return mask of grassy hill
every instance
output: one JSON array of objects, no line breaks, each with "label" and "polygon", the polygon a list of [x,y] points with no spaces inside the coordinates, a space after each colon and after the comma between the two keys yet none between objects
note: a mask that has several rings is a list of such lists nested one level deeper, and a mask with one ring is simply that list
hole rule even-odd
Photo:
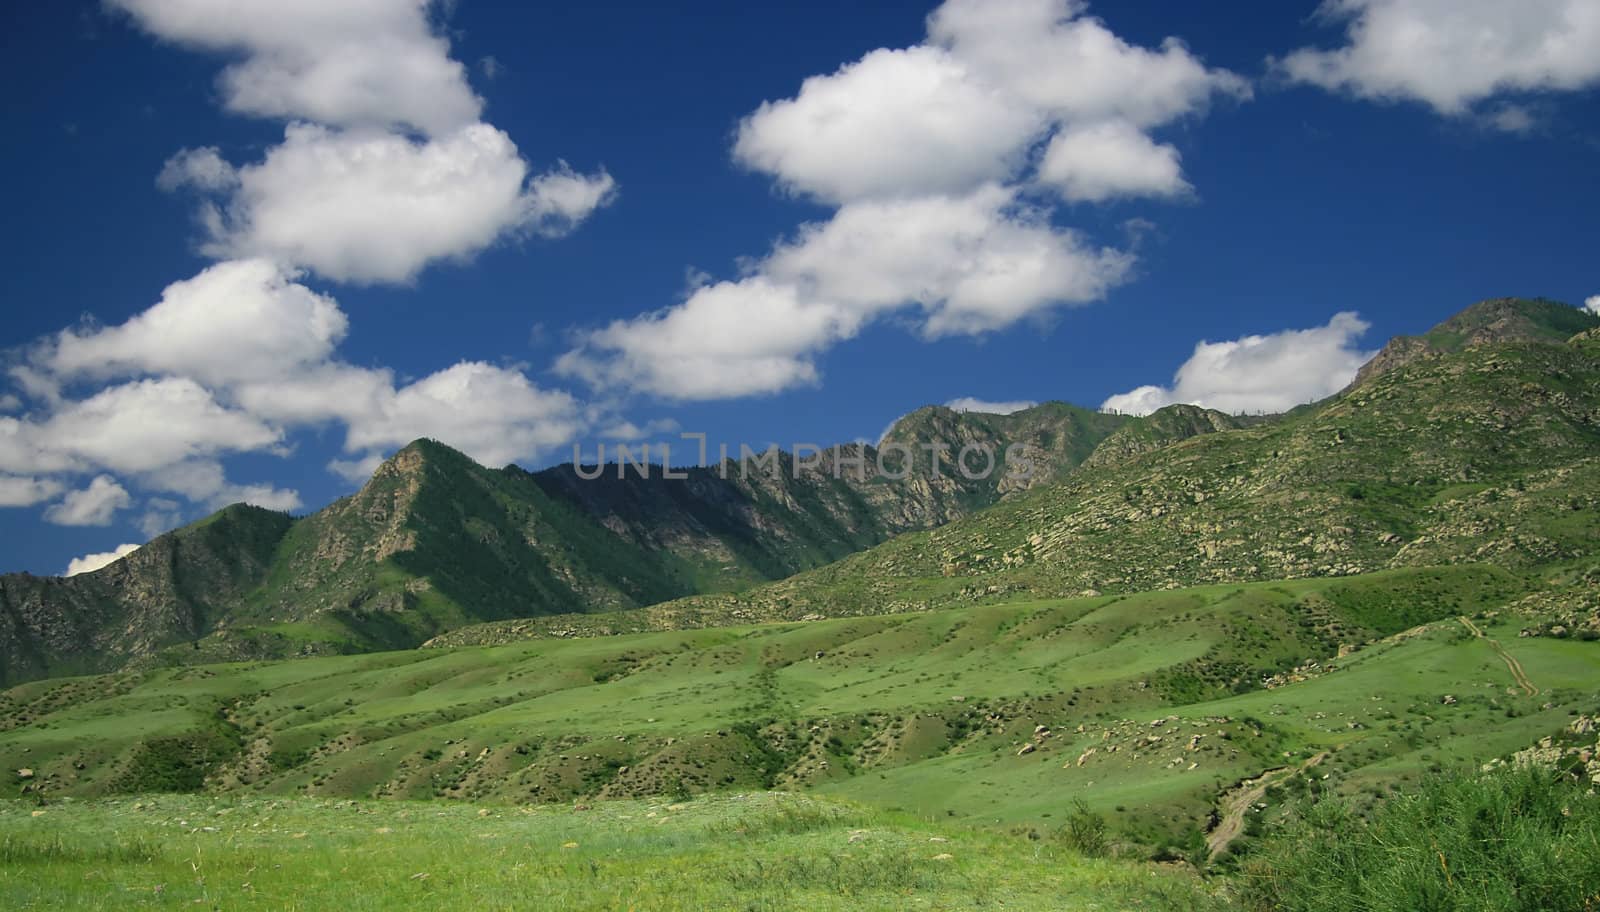
[{"label": "grassy hill", "polygon": [[[1571,637],[1518,637],[1553,591],[1564,602],[1595,590],[1584,576],[1551,589],[1489,565],[1401,570],[1345,579],[1214,586],[1160,593],[1012,603],[935,612],[588,638],[551,638],[513,644],[145,671],[26,684],[0,695],[0,765],[32,772],[21,784],[44,796],[95,796],[147,791],[549,802],[775,788],[804,789],[939,818],[1041,825],[1060,817],[1075,797],[1116,818],[1121,833],[1144,843],[1193,851],[1222,792],[1241,780],[1330,751],[1321,768],[1362,791],[1445,764],[1484,760],[1516,749],[1600,704],[1600,644]],[[1504,656],[1515,656],[1533,687],[1513,673]]]}]

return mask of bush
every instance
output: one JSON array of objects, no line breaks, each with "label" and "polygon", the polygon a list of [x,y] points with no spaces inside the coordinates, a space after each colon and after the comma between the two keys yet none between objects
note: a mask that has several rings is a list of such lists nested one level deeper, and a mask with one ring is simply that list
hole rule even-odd
[{"label": "bush", "polygon": [[1091,811],[1085,801],[1080,798],[1075,800],[1073,809],[1059,834],[1061,840],[1077,853],[1090,857],[1100,857],[1106,854],[1107,847],[1106,824],[1103,817]]},{"label": "bush", "polygon": [[1331,798],[1299,806],[1243,867],[1242,895],[1250,909],[1308,912],[1360,909],[1374,912],[1530,912],[1600,909],[1600,799],[1590,794],[1587,782],[1550,769],[1507,767],[1482,775],[1458,774],[1428,778],[1417,792],[1389,800],[1364,818],[1343,801]]}]

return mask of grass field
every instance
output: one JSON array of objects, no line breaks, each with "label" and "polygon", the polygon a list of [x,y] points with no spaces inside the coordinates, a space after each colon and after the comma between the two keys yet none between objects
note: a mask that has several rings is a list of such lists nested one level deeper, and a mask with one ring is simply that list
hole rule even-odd
[{"label": "grass field", "polygon": [[1162,866],[1084,858],[1052,839],[1035,840],[793,795],[758,793],[707,797],[685,802],[616,801],[584,806],[486,806],[441,802],[385,802],[168,796],[59,803],[40,811],[12,801],[0,806],[0,906],[9,909],[340,909],[352,912],[414,908],[613,910],[795,910],[1000,908],[1022,910],[1204,909],[1217,902],[1194,875]]},{"label": "grass field", "polygon": [[[1388,572],[1364,577],[1242,585],[821,621],[171,669],[27,684],[0,695],[0,764],[33,773],[15,784],[36,795],[90,797],[153,791],[248,795],[467,800],[517,804],[767,789],[808,790],[885,809],[948,820],[1049,828],[1080,797],[1109,818],[1119,837],[1186,857],[1197,850],[1219,797],[1237,781],[1329,751],[1321,769],[1346,788],[1364,791],[1513,751],[1600,704],[1600,643],[1521,637],[1493,612],[1531,584],[1489,566]],[[1519,687],[1497,644],[1538,684],[1536,697]],[[1457,620],[1458,613],[1479,615],[1480,638]]]}]

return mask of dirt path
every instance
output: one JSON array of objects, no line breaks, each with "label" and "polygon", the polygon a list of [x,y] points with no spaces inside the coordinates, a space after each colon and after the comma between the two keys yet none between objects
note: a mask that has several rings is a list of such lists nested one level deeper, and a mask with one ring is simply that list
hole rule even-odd
[{"label": "dirt path", "polygon": [[1482,630],[1467,617],[1462,616],[1457,619],[1476,637],[1484,639],[1504,662],[1519,687],[1529,696],[1538,696],[1541,691],[1528,677],[1519,661],[1509,654],[1497,640],[1486,636]]},{"label": "dirt path", "polygon": [[1221,798],[1219,804],[1222,815],[1207,836],[1208,861],[1213,861],[1225,851],[1231,843],[1244,832],[1245,816],[1254,805],[1262,799],[1268,788],[1280,780],[1316,766],[1326,758],[1328,753],[1324,750],[1296,767],[1282,767],[1269,770],[1252,779],[1245,780]]}]

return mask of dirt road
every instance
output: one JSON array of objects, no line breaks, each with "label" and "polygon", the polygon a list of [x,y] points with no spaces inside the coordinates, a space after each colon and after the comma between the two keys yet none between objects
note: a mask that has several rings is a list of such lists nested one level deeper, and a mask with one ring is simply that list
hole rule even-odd
[{"label": "dirt road", "polygon": [[1214,860],[1224,852],[1231,843],[1243,833],[1246,815],[1255,804],[1261,800],[1270,786],[1283,779],[1319,765],[1329,754],[1325,751],[1317,754],[1298,766],[1278,768],[1266,771],[1259,776],[1242,782],[1232,790],[1224,794],[1219,802],[1220,818],[1207,837],[1208,861]]},{"label": "dirt road", "polygon": [[1529,696],[1538,696],[1541,691],[1528,677],[1519,661],[1510,655],[1498,641],[1485,635],[1481,629],[1467,617],[1462,616],[1457,619],[1476,637],[1484,639],[1504,662],[1519,687]]}]

